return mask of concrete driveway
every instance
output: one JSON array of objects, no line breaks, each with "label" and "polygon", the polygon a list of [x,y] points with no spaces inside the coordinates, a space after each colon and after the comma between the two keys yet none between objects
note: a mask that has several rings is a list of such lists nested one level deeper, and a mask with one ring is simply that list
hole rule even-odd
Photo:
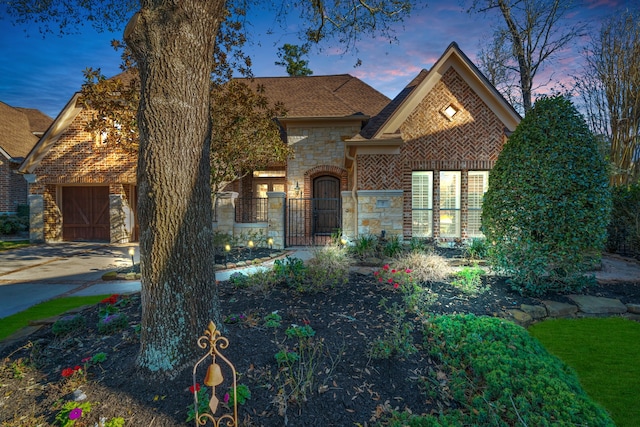
[{"label": "concrete driveway", "polygon": [[100,278],[106,272],[131,265],[132,261],[128,251],[132,246],[135,250],[135,263],[139,261],[139,252],[136,244],[115,245],[111,244],[64,242],[66,243],[43,244],[7,251],[0,251],[0,318],[19,312],[40,302],[64,295],[94,295],[114,293],[122,293],[139,289],[139,282],[105,282]]}]

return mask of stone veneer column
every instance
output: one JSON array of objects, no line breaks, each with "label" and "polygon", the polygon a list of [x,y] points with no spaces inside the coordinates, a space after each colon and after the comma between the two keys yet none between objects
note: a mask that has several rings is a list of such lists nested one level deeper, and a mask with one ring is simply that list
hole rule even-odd
[{"label": "stone veneer column", "polygon": [[128,227],[132,213],[122,194],[110,194],[109,197],[110,232],[110,243],[127,243],[130,241],[131,231],[131,227]]},{"label": "stone veneer column", "polygon": [[403,235],[403,190],[361,190],[357,192],[358,196],[358,235],[365,235],[369,234],[380,235],[383,229],[387,237],[398,235],[402,241]]},{"label": "stone veneer column", "polygon": [[268,202],[268,222],[267,237],[273,239],[273,248],[278,249],[284,249],[286,245],[285,220],[285,208],[286,198],[284,192],[267,192]]},{"label": "stone veneer column", "polygon": [[222,192],[217,195],[218,200],[216,208],[217,224],[217,231],[220,233],[224,233],[233,236],[235,219],[235,203],[239,193],[237,192]]},{"label": "stone veneer column", "polygon": [[354,241],[357,237],[355,219],[356,221],[356,210],[352,191],[341,191],[342,203],[342,222],[341,229],[343,238],[349,241]]},{"label": "stone veneer column", "polygon": [[36,195],[28,195],[29,214],[30,220],[29,237],[31,243],[41,243],[45,241],[44,232],[44,195],[34,194]]}]

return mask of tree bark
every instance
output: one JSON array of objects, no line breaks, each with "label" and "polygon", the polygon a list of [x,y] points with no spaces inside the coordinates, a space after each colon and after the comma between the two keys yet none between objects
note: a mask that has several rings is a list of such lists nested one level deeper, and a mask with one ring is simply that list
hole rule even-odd
[{"label": "tree bark", "polygon": [[197,353],[196,339],[202,334],[210,319],[220,325],[219,304],[215,282],[210,179],[210,89],[215,37],[224,16],[225,1],[221,0],[141,0],[141,9],[130,21],[125,31],[125,39],[138,62],[141,82],[141,96],[138,117],[140,140],[137,172],[140,237],[142,322],[141,327],[141,346],[137,362],[142,374],[168,378],[174,377],[194,360]]}]

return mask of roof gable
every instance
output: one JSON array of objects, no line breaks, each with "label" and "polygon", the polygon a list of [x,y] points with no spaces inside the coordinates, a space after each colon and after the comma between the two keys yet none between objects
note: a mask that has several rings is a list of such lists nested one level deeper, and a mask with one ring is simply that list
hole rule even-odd
[{"label": "roof gable", "polygon": [[521,119],[520,115],[513,108],[459,48],[457,44],[453,42],[429,71],[423,70],[409,83],[379,115],[371,120],[356,139],[385,139],[398,138],[401,126],[421,102],[440,80],[449,69],[453,68],[500,119],[508,130],[513,131]]},{"label": "roof gable", "polygon": [[40,161],[47,153],[51,147],[55,144],[78,114],[82,111],[82,107],[78,101],[81,93],[75,93],[74,95],[55,119],[51,125],[33,148],[29,152],[19,169],[20,173],[32,173]]}]

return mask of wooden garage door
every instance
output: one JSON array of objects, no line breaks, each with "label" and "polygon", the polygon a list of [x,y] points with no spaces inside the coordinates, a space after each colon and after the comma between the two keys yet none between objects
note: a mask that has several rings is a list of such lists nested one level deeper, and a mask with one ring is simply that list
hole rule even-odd
[{"label": "wooden garage door", "polygon": [[68,241],[110,241],[109,204],[109,187],[95,187],[63,187],[62,192],[63,226],[63,240]]}]

